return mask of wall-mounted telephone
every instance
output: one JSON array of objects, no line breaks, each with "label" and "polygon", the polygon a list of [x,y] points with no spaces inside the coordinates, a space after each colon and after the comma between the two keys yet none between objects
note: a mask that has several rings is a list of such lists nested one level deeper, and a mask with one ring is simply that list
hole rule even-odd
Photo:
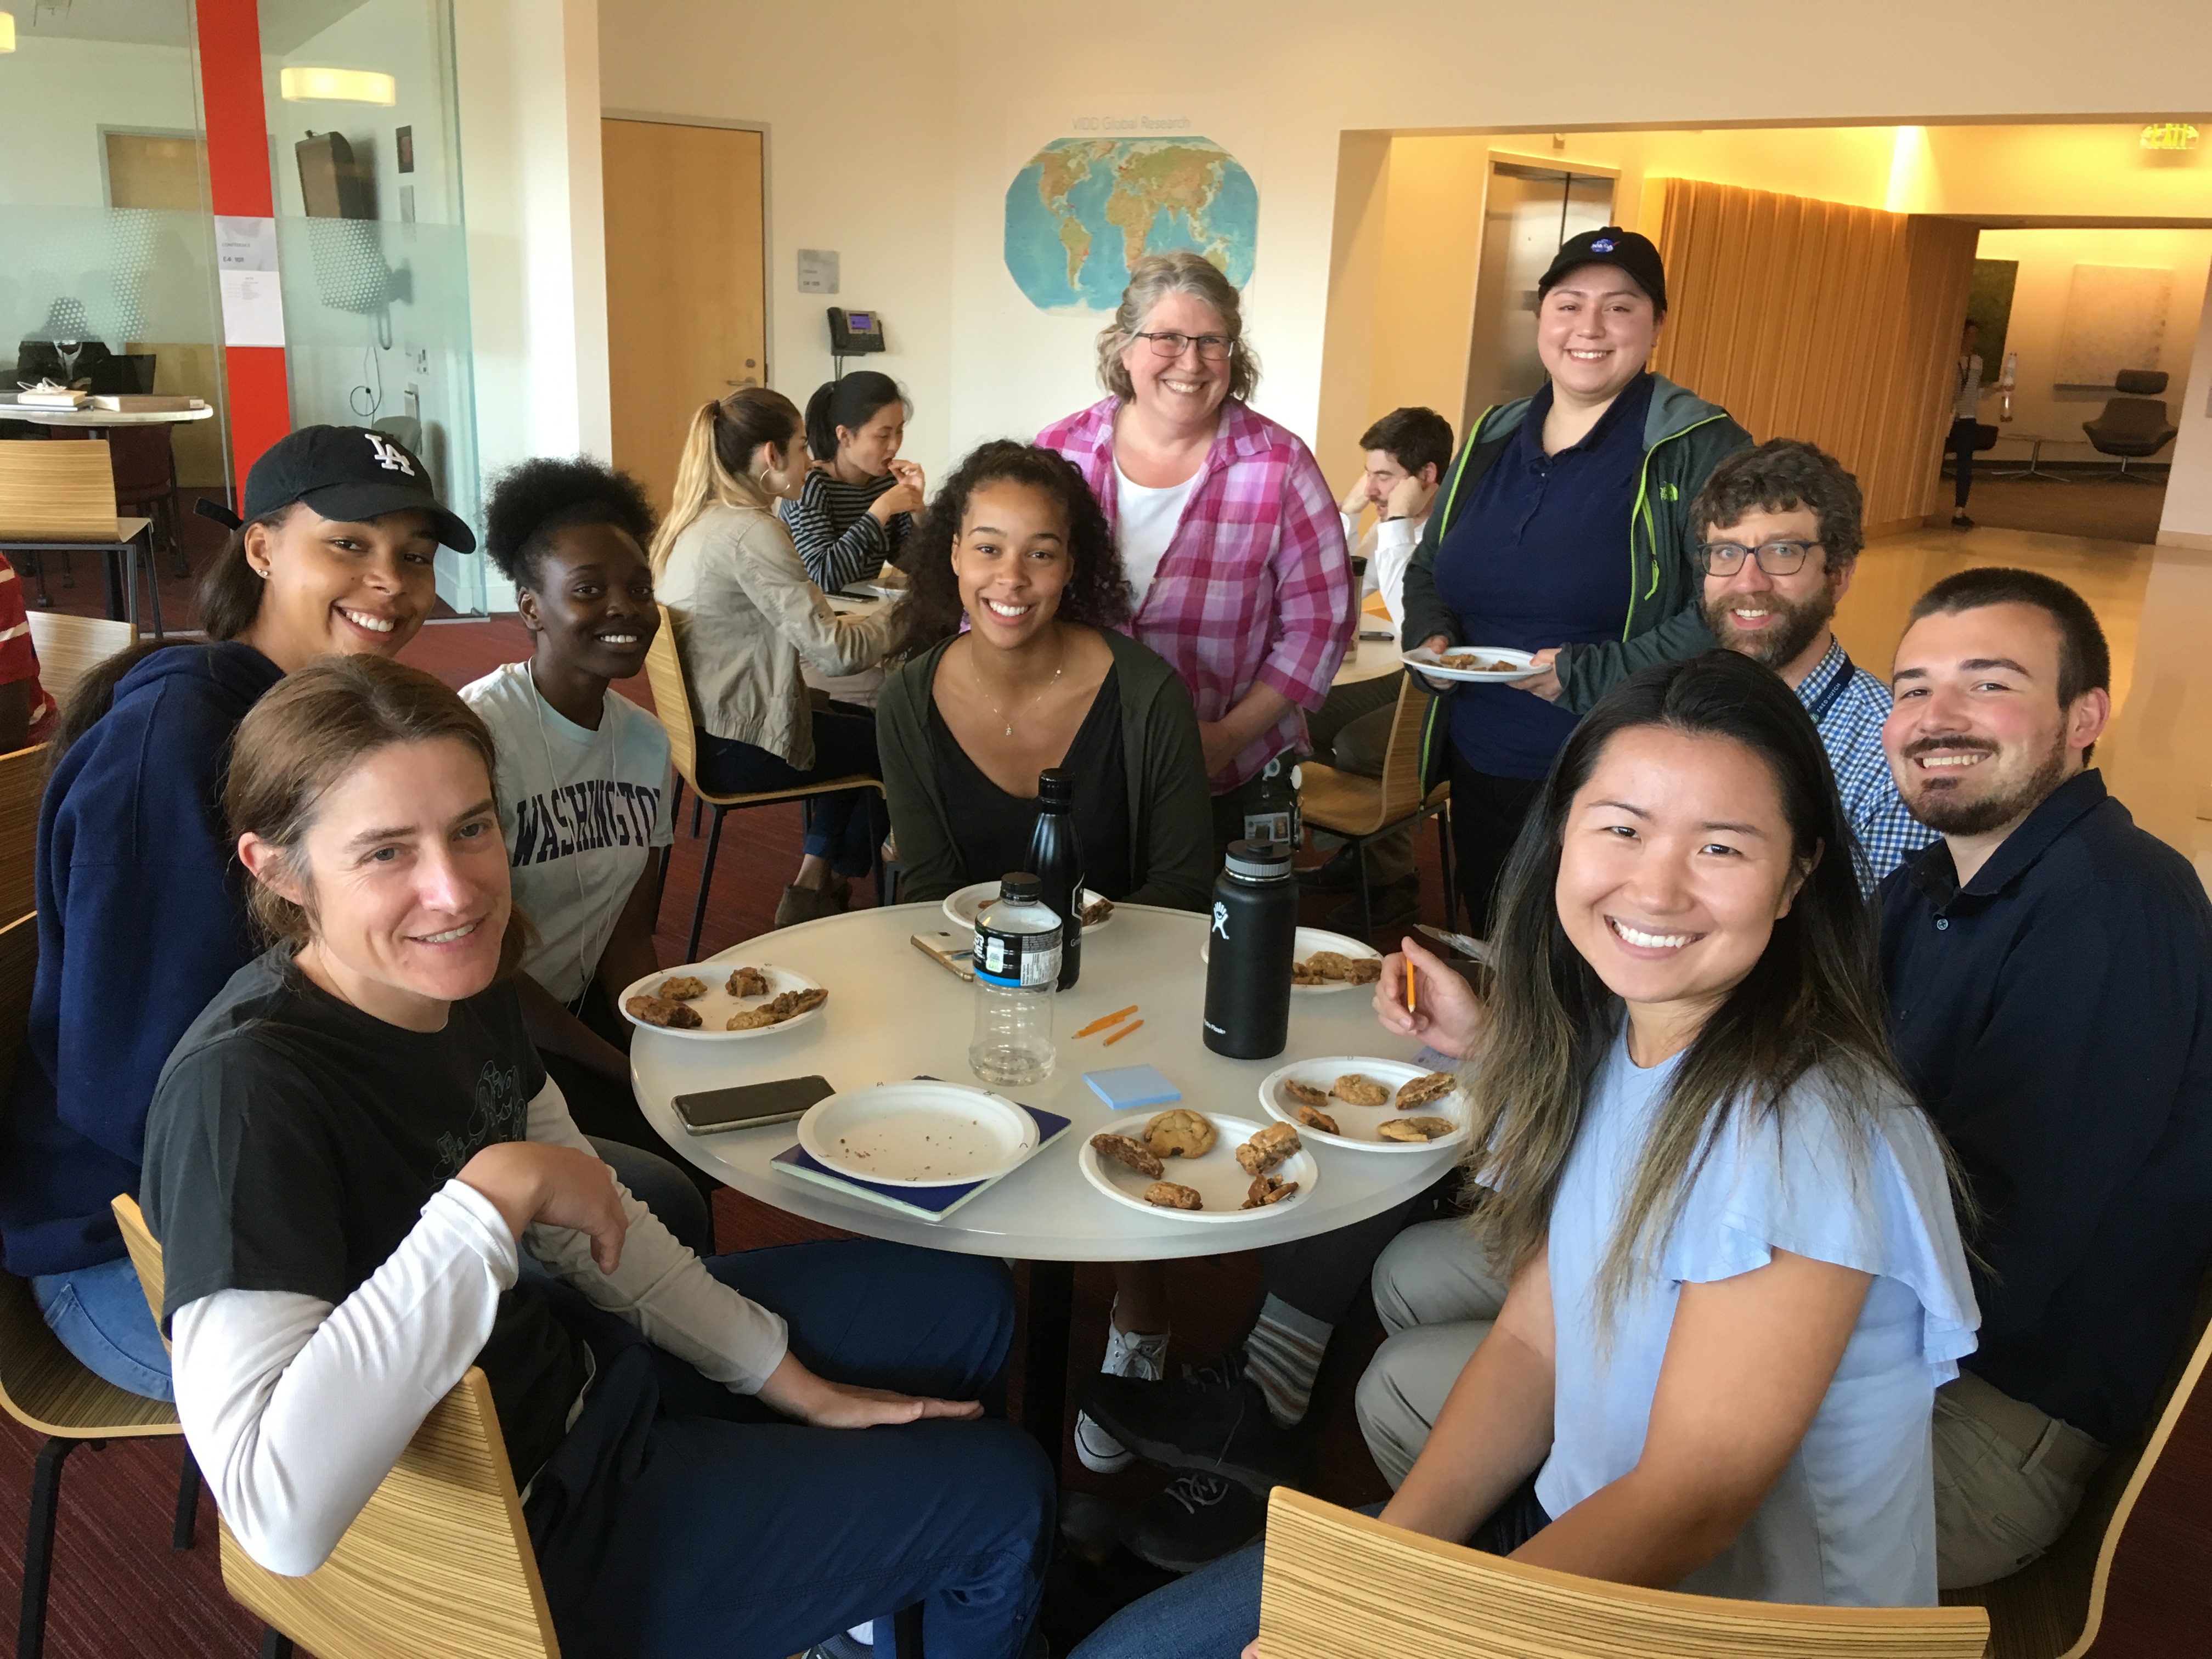
[{"label": "wall-mounted telephone", "polygon": [[827,307],[830,337],[830,349],[834,356],[885,352],[886,349],[880,314],[871,311],[849,311],[834,306]]}]

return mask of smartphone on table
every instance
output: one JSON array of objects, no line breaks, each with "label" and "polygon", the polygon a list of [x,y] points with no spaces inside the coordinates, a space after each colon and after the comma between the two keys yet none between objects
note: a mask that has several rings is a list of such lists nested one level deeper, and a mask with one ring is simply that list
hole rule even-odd
[{"label": "smartphone on table", "polygon": [[809,1107],[836,1091],[824,1078],[812,1075],[677,1095],[672,1102],[677,1115],[690,1133],[698,1135],[793,1121],[802,1116]]}]

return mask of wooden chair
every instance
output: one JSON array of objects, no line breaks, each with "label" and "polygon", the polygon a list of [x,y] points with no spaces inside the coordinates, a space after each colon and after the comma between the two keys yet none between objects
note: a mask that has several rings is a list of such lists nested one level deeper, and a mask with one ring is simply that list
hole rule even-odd
[{"label": "wooden chair", "polygon": [[[105,440],[62,442],[0,440],[0,551],[38,555],[41,605],[50,605],[43,563],[46,553],[82,551],[103,553],[109,570],[109,612],[128,621],[137,635],[139,540],[149,533],[150,520],[118,517],[109,445]],[[144,568],[155,638],[164,636],[150,541]],[[114,571],[120,569],[119,604]]]},{"label": "wooden chair", "polygon": [[[36,829],[48,756],[47,745],[40,744],[0,756],[0,918],[19,917],[33,908]],[[0,1067],[0,1081],[4,1081],[7,1071]],[[21,1041],[20,1025],[13,1040]]]},{"label": "wooden chair", "polygon": [[1436,814],[1439,835],[1440,869],[1445,896],[1447,927],[1456,927],[1456,901],[1452,873],[1450,836],[1443,811],[1449,802],[1449,784],[1441,782],[1424,793],[1423,763],[1428,720],[1444,706],[1443,700],[1426,696],[1414,686],[1408,674],[1401,681],[1380,778],[1364,777],[1316,761],[1299,763],[1299,811],[1306,825],[1340,837],[1354,847],[1364,933],[1373,932],[1371,896],[1364,856],[1358,851],[1368,839]]},{"label": "wooden chair", "polygon": [[58,705],[65,706],[78,684],[96,666],[137,643],[137,635],[128,623],[104,618],[84,617],[64,612],[34,610],[27,612],[33,645],[39,659],[40,684]]},{"label": "wooden chair", "polygon": [[1522,1564],[1403,1530],[1280,1486],[1270,1495],[1258,1647],[1265,1659],[1981,1659],[1989,1625],[1978,1608],[1845,1608],[1733,1601],[1626,1586]]},{"label": "wooden chair", "polygon": [[[473,1366],[431,1413],[325,1565],[305,1577],[278,1577],[252,1560],[225,1524],[221,1534],[224,1584],[233,1597],[265,1622],[263,1659],[289,1659],[295,1642],[321,1659],[385,1659],[400,1652],[422,1659],[557,1659],[560,1651],[484,1372]],[[112,1205],[150,1305],[160,1308],[163,1284],[161,1252],[135,1201],[125,1194]]]},{"label": "wooden chair", "polygon": [[2157,1659],[2196,1650],[2205,1624],[2204,1586],[2212,1580],[2212,1387],[2204,1386],[2212,1356],[2212,1331],[2204,1318],[2212,1304],[2212,1274],[2208,1274],[2197,1308],[2195,1340],[2185,1350],[2161,1407],[2137,1443],[2111,1457],[2094,1478],[2075,1520],[2048,1553],[2015,1574],[1986,1585],[1944,1593],[1946,1604],[1983,1607],[1991,1624],[1990,1659]]},{"label": "wooden chair", "polygon": [[[672,819],[685,785],[714,812],[684,961],[696,961],[724,817],[732,811],[789,802],[848,789],[868,789],[884,794],[882,781],[864,775],[830,779],[788,789],[717,796],[702,789],[696,777],[696,740],[691,700],[676,644],[673,623],[666,607],[661,605],[659,629],[648,650],[647,670],[657,716],[668,736],[678,780],[676,801],[672,802]],[[884,902],[884,872],[880,857],[877,861],[877,899]],[[660,879],[665,888],[667,863],[664,860]]]},{"label": "wooden chair", "polygon": [[[46,1323],[27,1279],[0,1271],[0,1409],[45,1439],[35,1456],[26,1541],[16,1651],[19,1659],[40,1659],[64,1460],[81,1444],[100,1449],[109,1439],[181,1435],[173,1407],[119,1389],[96,1376],[70,1353]],[[36,957],[35,915],[26,915],[0,931],[0,1094],[12,1078],[22,1046]],[[198,1472],[187,1448],[173,1529],[173,1545],[180,1549],[191,1547],[198,1485]]]}]

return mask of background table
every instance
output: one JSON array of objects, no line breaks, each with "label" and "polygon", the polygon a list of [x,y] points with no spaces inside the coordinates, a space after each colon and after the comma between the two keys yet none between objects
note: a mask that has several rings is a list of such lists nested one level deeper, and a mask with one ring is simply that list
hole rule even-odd
[{"label": "background table", "polygon": [[97,434],[114,427],[187,423],[211,418],[215,410],[210,406],[190,410],[107,410],[88,407],[70,410],[10,404],[0,406],[0,418],[17,419],[38,425],[91,429]]},{"label": "background table", "polygon": [[[1401,648],[1395,636],[1386,641],[1358,639],[1356,650],[1347,652],[1332,684],[1337,686],[1353,684],[1395,672],[1402,668]],[[1372,629],[1375,623],[1363,617],[1363,628]],[[1387,617],[1382,626],[1388,627]]]},{"label": "background table", "polygon": [[[1234,1223],[1200,1224],[1136,1211],[1098,1194],[1077,1167],[1078,1147],[1099,1129],[1140,1127],[1149,1111],[1113,1112],[1082,1081],[1083,1071],[1146,1062],[1159,1067],[1195,1110],[1266,1120],[1256,1095],[1260,1080],[1288,1060],[1337,1054],[1411,1060],[1416,1046],[1388,1036],[1376,1021],[1368,988],[1294,995],[1288,1044],[1281,1056],[1246,1062],[1213,1054],[1200,1041],[1205,919],[1193,913],[1122,905],[1106,930],[1085,935],[1080,983],[1057,998],[1058,1065],[1044,1083],[1000,1092],[1073,1120],[1066,1135],[942,1222],[933,1223],[772,1170],[769,1160],[796,1142],[791,1123],[694,1137],[683,1128],[670,1103],[679,1092],[818,1073],[842,1091],[922,1074],[975,1085],[966,1058],[975,991],[909,944],[913,933],[957,932],[936,902],[856,911],[757,937],[714,959],[772,963],[808,975],[831,992],[821,1015],[786,1032],[728,1042],[700,1042],[640,1029],[631,1048],[633,1083],[642,1112],[679,1155],[750,1196],[792,1213],[867,1236],[941,1249],[1032,1261],[1024,1419],[1055,1455],[1062,1417],[1073,1262],[1172,1259],[1254,1249],[1332,1231],[1419,1196],[1449,1167],[1457,1152],[1365,1153],[1308,1143],[1321,1174],[1303,1202]],[[1075,1041],[1066,1034],[1133,1002],[1145,1027],[1109,1049],[1102,1034]]]}]

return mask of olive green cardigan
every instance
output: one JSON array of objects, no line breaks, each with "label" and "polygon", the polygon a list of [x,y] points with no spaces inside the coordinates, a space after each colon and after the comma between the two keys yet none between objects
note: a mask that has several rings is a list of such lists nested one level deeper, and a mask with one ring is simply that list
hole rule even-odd
[{"label": "olive green cardigan", "polygon": [[[1127,635],[1100,629],[1113,654],[1120,702],[1133,886],[1125,902],[1193,910],[1207,908],[1215,870],[1211,805],[1198,726],[1190,695],[1167,661]],[[949,639],[904,664],[890,675],[879,693],[877,712],[879,756],[902,872],[902,896],[913,902],[939,899],[975,880],[989,878],[963,869],[951,833],[942,780],[934,764],[929,724],[934,675]]]}]

